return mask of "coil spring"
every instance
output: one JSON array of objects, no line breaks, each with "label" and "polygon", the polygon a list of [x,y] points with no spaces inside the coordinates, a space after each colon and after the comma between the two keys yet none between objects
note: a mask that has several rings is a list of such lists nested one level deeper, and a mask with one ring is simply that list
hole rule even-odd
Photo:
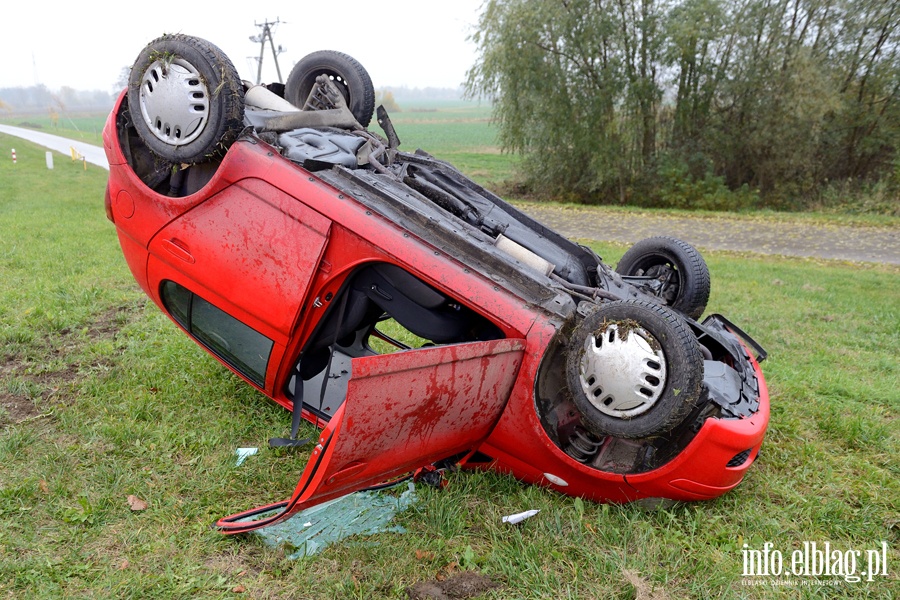
[{"label": "coil spring", "polygon": [[566,453],[580,463],[585,463],[594,458],[598,452],[604,440],[596,440],[593,435],[579,428],[576,428],[570,438],[569,443],[565,449]]}]

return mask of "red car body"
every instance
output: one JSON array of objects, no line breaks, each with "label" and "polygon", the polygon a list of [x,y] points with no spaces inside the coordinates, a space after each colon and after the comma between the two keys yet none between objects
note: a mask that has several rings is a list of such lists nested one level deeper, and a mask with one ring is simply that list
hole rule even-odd
[{"label": "red car body", "polygon": [[[701,338],[710,332],[742,351],[751,408],[731,416],[718,409],[695,415],[666,442],[607,438],[597,441],[592,459],[582,463],[566,450],[566,435],[578,426],[578,416],[565,395],[558,354],[565,344],[576,305],[568,291],[516,261],[484,250],[477,236],[467,240],[453,218],[440,224],[432,214],[400,201],[401,192],[381,190],[373,177],[359,179],[348,169],[311,170],[291,160],[253,131],[244,131],[191,194],[173,197],[157,192],[136,171],[126,125],[127,97],[123,92],[102,133],[110,167],[105,210],[115,226],[126,262],[143,291],[183,330],[239,377],[287,409],[294,409],[300,355],[326,324],[328,313],[344,312],[351,284],[363,290],[359,277],[413,277],[423,294],[437,293],[479,326],[493,328],[487,338],[437,344],[385,354],[358,351],[359,356],[331,356],[324,377],[335,390],[318,394],[314,378],[304,393],[320,400],[302,404],[302,417],[323,429],[291,499],[220,520],[218,525],[226,534],[243,532],[281,520],[305,508],[449,459],[465,467],[493,469],[563,493],[598,501],[625,502],[645,498],[706,501],[737,487],[757,455],[770,417],[767,389],[749,338],[717,315],[692,326]],[[524,215],[505,205],[506,210],[529,223]],[[541,227],[541,235],[555,239],[556,234]],[[652,451],[655,457],[631,468]]]}]

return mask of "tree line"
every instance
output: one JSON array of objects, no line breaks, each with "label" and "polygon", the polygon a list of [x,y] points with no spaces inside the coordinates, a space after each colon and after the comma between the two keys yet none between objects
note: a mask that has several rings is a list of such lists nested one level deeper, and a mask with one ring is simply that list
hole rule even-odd
[{"label": "tree line", "polygon": [[706,208],[730,208],[754,205],[794,209],[815,205],[830,189],[881,190],[888,212],[898,212],[900,183],[900,3],[888,0],[488,0],[473,38],[479,49],[479,58],[468,74],[467,94],[493,100],[502,146],[524,156],[528,187],[536,192],[567,200]]},{"label": "tree line", "polygon": [[0,117],[7,113],[14,114],[54,111],[81,110],[92,110],[99,109],[108,110],[112,107],[115,97],[108,92],[96,90],[84,91],[65,86],[58,90],[52,90],[42,84],[36,86],[0,88]]}]

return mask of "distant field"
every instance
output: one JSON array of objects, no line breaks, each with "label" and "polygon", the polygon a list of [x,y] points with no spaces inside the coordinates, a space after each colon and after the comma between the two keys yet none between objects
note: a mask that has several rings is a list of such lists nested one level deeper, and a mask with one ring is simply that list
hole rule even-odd
[{"label": "distant field", "polygon": [[[473,102],[455,101],[418,101],[400,104],[401,111],[389,114],[401,141],[401,150],[411,152],[422,149],[439,158],[450,162],[471,178],[484,185],[496,184],[514,177],[518,157],[501,153],[496,138],[496,127],[490,122],[490,106]],[[55,125],[48,116],[7,117],[0,119],[0,123],[34,129],[100,146],[102,142],[102,130],[108,115],[102,115],[63,117]],[[371,129],[380,134],[377,124],[373,121]]]},{"label": "distant field", "polygon": [[480,183],[488,185],[510,180],[515,176],[515,169],[519,161],[518,157],[503,153],[497,143],[497,128],[491,121],[491,109],[486,104],[459,102],[401,104],[402,111],[389,114],[401,140],[401,150],[412,152],[420,148],[442,159],[449,161],[467,175]]},{"label": "distant field", "polygon": [[413,109],[391,113],[390,116],[401,139],[401,148],[408,146],[416,146],[429,147],[441,152],[480,152],[490,154],[499,152],[496,137],[496,129],[492,123],[489,108],[478,106],[460,105],[456,107],[446,107],[431,110]]},{"label": "distant field", "polygon": [[[0,437],[0,599],[116,598],[169,600],[173,598],[407,598],[408,586],[472,570],[498,585],[484,599],[609,598],[625,600],[851,598],[893,600],[900,585],[900,427],[900,366],[900,299],[897,267],[711,252],[707,256],[714,286],[710,306],[745,326],[771,353],[763,365],[772,395],[772,420],[762,454],[741,486],[716,500],[655,509],[584,502],[492,473],[454,473],[443,491],[418,486],[419,503],[396,518],[407,531],[348,539],[309,559],[289,560],[290,548],[269,548],[253,535],[225,538],[209,528],[217,517],[289,496],[309,455],[265,448],[267,438],[289,430],[290,415],[252,389],[189,341],[136,287],[102,207],[106,172],[61,160],[51,173],[44,167],[44,149],[0,133]],[[747,577],[743,573],[743,550],[762,551],[766,543],[786,557],[809,541],[845,553],[887,548],[887,575],[871,579]],[[515,527],[501,523],[501,516],[536,508],[539,515]],[[591,246],[614,264],[625,248],[602,241]],[[260,445],[261,452],[236,468],[235,448]],[[148,503],[144,510],[131,510],[131,494]],[[20,158],[16,166],[7,157],[13,143]]]},{"label": "distant field", "polygon": [[0,118],[0,123],[7,125],[26,128],[85,142],[92,145],[102,146],[102,131],[107,115],[94,115],[63,117],[54,123],[48,116],[36,115],[5,117]]}]

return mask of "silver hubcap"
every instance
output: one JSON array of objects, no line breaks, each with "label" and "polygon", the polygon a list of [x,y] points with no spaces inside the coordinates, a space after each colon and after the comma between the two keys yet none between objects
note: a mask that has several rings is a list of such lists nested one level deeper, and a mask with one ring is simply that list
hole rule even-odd
[{"label": "silver hubcap", "polygon": [[155,137],[167,144],[175,146],[187,144],[201,135],[209,120],[209,93],[198,71],[188,62],[178,57],[169,62],[161,60],[154,61],[144,74],[141,81],[140,108],[143,119]]},{"label": "silver hubcap", "polygon": [[664,389],[666,380],[666,369],[665,356],[657,341],[645,330],[637,326],[626,326],[620,335],[620,324],[611,323],[586,338],[580,366],[580,380],[582,388],[591,404],[601,412],[612,417],[624,419],[637,416],[649,410],[659,399]]}]

